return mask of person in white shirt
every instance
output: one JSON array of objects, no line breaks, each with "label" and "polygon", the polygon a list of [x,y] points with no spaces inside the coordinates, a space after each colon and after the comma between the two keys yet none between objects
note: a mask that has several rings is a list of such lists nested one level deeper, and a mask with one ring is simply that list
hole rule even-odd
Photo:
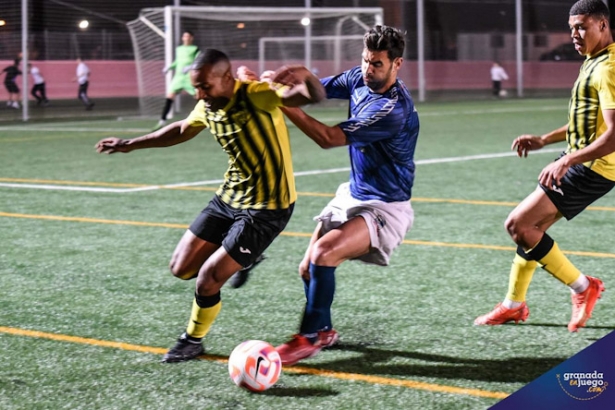
[{"label": "person in white shirt", "polygon": [[492,88],[493,96],[500,97],[502,89],[501,86],[503,80],[508,80],[509,78],[506,72],[502,66],[498,62],[494,62],[492,66],[490,71],[492,83]]},{"label": "person in white shirt", "polygon": [[39,68],[30,64],[28,64],[29,71],[32,76],[34,84],[31,90],[31,94],[37,101],[37,105],[43,104],[45,107],[49,102],[46,95],[46,87],[44,78],[41,74]]},{"label": "person in white shirt", "polygon": [[91,110],[95,104],[88,98],[87,91],[89,85],[89,81],[90,71],[89,67],[83,62],[81,58],[78,58],[77,61],[78,65],[76,71],[76,78],[72,81],[77,81],[79,85],[78,93],[78,97],[84,104],[87,110]]}]

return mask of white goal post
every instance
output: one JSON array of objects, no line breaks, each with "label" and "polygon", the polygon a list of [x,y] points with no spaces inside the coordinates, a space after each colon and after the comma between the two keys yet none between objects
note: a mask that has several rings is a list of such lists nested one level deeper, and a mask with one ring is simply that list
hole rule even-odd
[{"label": "white goal post", "polygon": [[141,114],[145,116],[158,116],[161,112],[167,87],[171,80],[173,73],[162,74],[161,68],[172,63],[176,47],[181,43],[180,38],[183,31],[191,31],[195,38],[194,42],[200,49],[213,48],[223,51],[230,57],[234,68],[245,65],[258,72],[279,67],[285,64],[301,64],[313,70],[321,77],[335,74],[360,63],[363,34],[374,25],[383,24],[383,8],[344,8],[250,7],[168,6],[163,8],[149,8],[141,10],[139,17],[127,24],[134,48]]}]

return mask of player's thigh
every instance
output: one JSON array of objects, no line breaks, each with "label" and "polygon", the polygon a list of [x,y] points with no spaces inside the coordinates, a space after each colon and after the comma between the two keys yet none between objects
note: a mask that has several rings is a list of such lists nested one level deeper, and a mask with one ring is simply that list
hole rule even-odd
[{"label": "player's thigh", "polygon": [[311,262],[323,266],[337,266],[345,260],[357,258],[369,252],[371,243],[370,234],[366,221],[363,217],[357,216],[348,220],[334,229],[330,230],[318,239],[312,248],[311,255]]},{"label": "player's thigh", "polygon": [[218,197],[214,197],[195,219],[178,244],[172,258],[171,265],[171,269],[176,276],[184,277],[185,275],[191,276],[200,269],[204,262],[219,248],[222,243],[223,239],[234,222],[234,215]]},{"label": "player's thigh", "polygon": [[558,220],[562,217],[557,208],[544,191],[538,186],[534,191],[518,204],[515,208],[509,215],[505,223],[506,227],[509,232],[514,231],[518,231],[528,227],[531,228],[538,227],[540,230],[545,231]]},{"label": "player's thigh", "polygon": [[186,230],[176,247],[171,258],[170,267],[173,275],[184,279],[188,279],[195,277],[205,262],[216,250],[220,248],[220,245],[206,241],[198,237],[189,230]]}]

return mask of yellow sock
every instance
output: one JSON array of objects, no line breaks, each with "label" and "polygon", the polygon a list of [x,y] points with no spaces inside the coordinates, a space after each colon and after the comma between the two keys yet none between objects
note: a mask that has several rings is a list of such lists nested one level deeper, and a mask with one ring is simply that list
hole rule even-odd
[{"label": "yellow sock", "polygon": [[580,277],[581,273],[570,261],[559,248],[556,242],[553,242],[553,245],[546,255],[538,261],[546,271],[566,285],[569,285],[574,282]]},{"label": "yellow sock", "polygon": [[201,308],[197,303],[195,298],[193,302],[191,316],[186,332],[190,336],[196,338],[203,338],[209,331],[214,321],[221,309],[221,300],[213,306],[205,308]]},{"label": "yellow sock", "polygon": [[511,267],[509,279],[509,286],[506,298],[515,302],[524,302],[526,298],[526,294],[537,266],[537,262],[532,260],[528,260],[522,257],[518,254],[516,254]]}]

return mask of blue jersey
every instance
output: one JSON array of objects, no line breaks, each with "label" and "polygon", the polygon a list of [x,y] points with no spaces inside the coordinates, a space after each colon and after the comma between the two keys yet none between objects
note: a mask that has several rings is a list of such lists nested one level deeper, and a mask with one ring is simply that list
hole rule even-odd
[{"label": "blue jersey", "polygon": [[349,100],[349,119],[339,124],[348,139],[351,165],[350,182],[351,197],[361,200],[380,200],[386,202],[406,201],[410,199],[415,174],[414,154],[419,131],[419,118],[412,99],[406,86],[399,80],[383,94],[374,93],[364,84],[360,67],[356,67],[338,75],[321,79],[327,93],[327,98],[344,99]]}]

